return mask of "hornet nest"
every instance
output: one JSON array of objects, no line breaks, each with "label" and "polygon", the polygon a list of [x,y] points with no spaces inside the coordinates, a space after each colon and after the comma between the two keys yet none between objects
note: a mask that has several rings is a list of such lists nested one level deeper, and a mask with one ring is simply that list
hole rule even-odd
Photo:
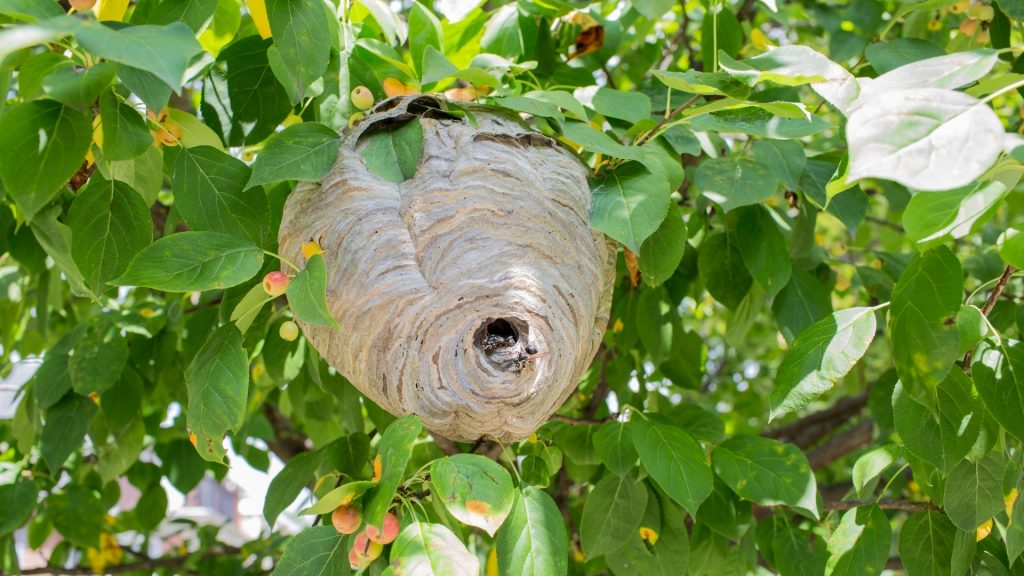
[{"label": "hornet nest", "polygon": [[[321,243],[328,272],[327,303],[340,329],[300,323],[311,345],[365,395],[394,415],[417,414],[428,429],[453,440],[470,441],[486,437],[508,442],[524,438],[541,426],[572,392],[598,350],[608,319],[614,279],[615,249],[589,225],[591,198],[585,165],[551,139],[527,128],[518,117],[489,107],[454,105],[437,96],[416,95],[385,100],[360,124],[345,135],[335,165],[319,185],[301,185],[288,197],[279,234],[283,257],[301,262],[301,245],[312,238]],[[360,155],[374,133],[410,122],[422,125],[422,153],[414,175],[397,184],[371,172]]]}]

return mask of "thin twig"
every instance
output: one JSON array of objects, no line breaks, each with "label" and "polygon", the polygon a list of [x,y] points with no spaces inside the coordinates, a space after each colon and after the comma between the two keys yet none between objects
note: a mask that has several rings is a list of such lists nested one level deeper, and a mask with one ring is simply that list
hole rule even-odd
[{"label": "thin twig", "polygon": [[566,416],[559,414],[553,414],[550,418],[550,420],[562,422],[574,425],[592,425],[601,424],[613,420],[619,416],[618,412],[612,413],[603,418],[577,418]]},{"label": "thin twig", "polygon": [[640,146],[657,134],[660,129],[668,122],[683,111],[691,106],[698,101],[702,97],[699,95],[694,95],[680,106],[670,112],[668,116],[664,117],[653,129],[639,137],[634,145]]},{"label": "thin twig", "polygon": [[[981,311],[983,315],[987,317],[995,305],[1008,283],[1015,270],[1012,265],[1007,265],[982,308]],[[964,356],[962,367],[963,371],[969,374],[974,353],[975,348],[971,348]]]}]

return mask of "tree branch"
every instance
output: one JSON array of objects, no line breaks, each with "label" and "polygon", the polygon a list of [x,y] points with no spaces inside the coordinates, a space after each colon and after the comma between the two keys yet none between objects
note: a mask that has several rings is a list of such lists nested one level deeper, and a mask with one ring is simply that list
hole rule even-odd
[{"label": "tree branch", "polygon": [[308,437],[303,433],[295,429],[289,418],[282,413],[276,405],[270,402],[264,402],[262,409],[264,416],[268,421],[274,434],[275,439],[268,442],[268,447],[285,463],[298,454],[309,450],[308,443]]},{"label": "tree branch", "polygon": [[832,437],[829,441],[815,449],[808,454],[808,460],[812,469],[817,470],[825,467],[853,451],[870,443],[873,436],[874,423],[872,419],[865,419],[856,426],[841,435]]},{"label": "tree branch", "polygon": [[[1015,271],[1013,265],[1007,265],[997,282],[981,310],[982,314],[987,317],[995,305]],[[973,348],[964,355],[962,367],[963,371],[969,374],[972,361],[975,349]]]},{"label": "tree branch", "polygon": [[792,443],[800,448],[805,449],[815,444],[824,437],[861,412],[867,404],[867,392],[860,395],[841,399],[832,406],[824,410],[810,414],[797,420],[765,432],[764,436],[786,442]]}]

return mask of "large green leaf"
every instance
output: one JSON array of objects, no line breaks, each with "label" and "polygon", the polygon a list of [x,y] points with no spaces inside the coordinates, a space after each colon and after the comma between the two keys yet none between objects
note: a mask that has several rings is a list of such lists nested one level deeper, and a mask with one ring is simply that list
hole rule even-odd
[{"label": "large green leaf", "polygon": [[904,523],[900,532],[898,548],[901,559],[908,576],[941,575],[950,575],[955,528],[942,512],[930,510],[912,514]]},{"label": "large green leaf", "polygon": [[68,370],[73,388],[76,393],[87,396],[94,393],[101,394],[118,382],[129,358],[129,348],[126,340],[116,328],[106,323],[95,323],[88,326],[76,345],[68,363]]},{"label": "large green leaf", "polygon": [[287,462],[284,467],[271,481],[266,493],[263,509],[263,514],[269,526],[273,527],[277,518],[299,495],[308,484],[326,455],[320,450],[300,453]]},{"label": "large green leaf", "polygon": [[793,268],[789,282],[775,298],[772,305],[772,310],[780,331],[788,342],[793,342],[795,338],[811,325],[823,319],[833,311],[830,294],[814,276],[799,268]]},{"label": "large green leaf", "polygon": [[[648,508],[641,523],[641,528],[630,537],[625,545],[607,556],[607,562],[617,576],[629,576],[635,574],[642,574],[646,576],[671,576],[687,573],[690,553],[689,536],[686,529],[686,514],[679,506],[667,498],[651,495],[648,499]],[[642,530],[647,536],[646,540],[640,535]]]},{"label": "large green leaf", "polygon": [[511,514],[498,531],[496,537],[498,573],[503,576],[564,576],[568,571],[568,537],[564,521],[556,504],[547,493],[533,486],[526,486],[521,492],[517,492]]},{"label": "large green leaf", "polygon": [[610,474],[602,478],[586,498],[580,526],[580,538],[583,552],[588,560],[614,551],[625,544],[628,538],[637,531],[642,520],[648,497],[647,489],[632,477]]},{"label": "large green leaf", "polygon": [[480,571],[479,560],[467,550],[465,546],[456,535],[443,525],[413,521],[403,529],[392,545],[390,557],[390,567],[394,576],[478,576]]},{"label": "large green leaf", "polygon": [[966,186],[956,190],[940,192],[921,192],[912,197],[903,214],[903,224],[909,238],[923,248],[935,246],[950,239],[958,240],[975,231],[993,215],[1000,202],[1009,191],[1003,183],[995,181]]},{"label": "large green leaf", "polygon": [[0,118],[0,134],[5,135],[0,141],[0,178],[7,192],[22,211],[29,220],[53,198],[63,184],[67,182],[82,164],[90,142],[92,131],[89,119],[78,111],[51,100],[37,100],[12,106]]},{"label": "large green leaf", "polygon": [[364,518],[367,524],[379,527],[390,507],[398,487],[404,477],[406,467],[412,454],[413,445],[422,429],[421,421],[414,415],[406,415],[392,422],[384,431],[378,447],[378,454],[374,462],[374,469],[380,471],[378,484],[365,503]]},{"label": "large green leaf", "polygon": [[52,25],[74,33],[80,45],[94,55],[150,73],[171,88],[176,89],[182,85],[186,70],[194,56],[203,50],[189,27],[179,22],[164,26],[150,25],[128,26],[116,29],[92,20],[50,20]]},{"label": "large green leaf", "polygon": [[875,314],[876,308],[853,308],[836,312],[811,326],[797,337],[779,368],[770,398],[771,410],[770,419],[802,408],[828,390],[849,372],[865,353],[875,334],[876,327]]},{"label": "large green leaf", "polygon": [[306,263],[306,267],[291,280],[286,289],[286,293],[290,307],[297,318],[302,321],[338,329],[338,324],[331,314],[326,301],[326,292],[327,286],[326,269],[321,254],[314,254]]},{"label": "large green leaf", "polygon": [[39,408],[46,409],[60,401],[71,388],[72,384],[69,369],[70,355],[86,328],[86,324],[81,324],[69,331],[48,350],[35,374],[35,380],[34,389],[36,402]]},{"label": "large green leaf", "polygon": [[58,493],[51,494],[46,501],[46,511],[48,518],[56,529],[65,539],[82,548],[97,547],[100,535],[106,525],[105,518],[106,508],[97,494],[90,488],[78,483],[71,483]]},{"label": "large green leaf", "polygon": [[271,71],[267,53],[271,41],[252,34],[235,42],[223,50],[218,57],[218,63],[222,64],[224,69],[214,68],[203,88],[202,108],[205,121],[220,130],[226,143],[233,146],[257,143],[267,138],[292,110],[287,92]]},{"label": "large green leaf", "polygon": [[325,175],[337,159],[337,152],[340,146],[340,140],[336,132],[321,124],[309,122],[293,125],[271,138],[254,163],[252,174],[247,186],[252,186],[284,180],[317,181]]},{"label": "large green leaf", "polygon": [[926,387],[934,388],[948,373],[959,351],[959,337],[955,324],[955,318],[960,308],[963,282],[960,263],[952,251],[945,247],[938,247],[915,258],[906,268],[893,288],[889,322],[894,364],[901,379],[911,389]]},{"label": "large green leaf", "polygon": [[747,206],[737,210],[736,231],[735,238],[744,262],[753,278],[769,297],[773,297],[787,285],[791,275],[791,266],[787,244],[773,216],[766,208],[759,206]]},{"label": "large green leaf", "polygon": [[790,191],[796,191],[799,187],[799,183],[807,161],[801,142],[781,140],[762,139],[754,142],[753,147],[754,156],[757,162],[768,167],[782,184]]},{"label": "large green leaf", "polygon": [[1004,340],[1000,345],[984,345],[978,352],[971,367],[977,389],[988,410],[1007,431],[1018,439],[1024,439],[1024,420],[1021,416],[1024,412],[1024,342]]},{"label": "large green leaf", "polygon": [[944,55],[945,51],[934,43],[917,38],[897,38],[892,40],[869,44],[865,50],[865,57],[878,74],[884,74],[903,65],[920,60]]},{"label": "large green leaf", "polygon": [[643,419],[631,421],[634,443],[644,468],[667,495],[680,504],[691,514],[696,512],[700,505],[712,491],[713,483],[712,472],[702,448],[689,434],[679,427]]},{"label": "large green leaf", "polygon": [[634,252],[638,252],[644,241],[659,229],[668,209],[670,191],[664,178],[636,162],[629,162],[591,181],[593,200],[591,211],[591,226],[621,243]]},{"label": "large green leaf", "polygon": [[845,113],[857,98],[860,91],[858,83],[849,71],[812,49],[805,46],[792,45],[780,47],[754,57],[740,61],[720,56],[722,69],[750,85],[765,81],[790,86],[809,84],[821,96],[840,111]]},{"label": "large green leaf", "polygon": [[147,205],[137,193],[126,184],[93,176],[86,187],[79,191],[69,210],[67,223],[71,231],[71,254],[87,285],[97,294],[101,294],[108,288],[107,283],[124,273],[132,259],[142,250],[151,243],[153,231],[152,218]]},{"label": "large green leaf", "polygon": [[718,301],[730,309],[736,309],[752,287],[753,280],[746,267],[736,239],[730,234],[720,232],[709,235],[701,244],[698,256],[698,270],[708,292]]},{"label": "large green leaf", "polygon": [[423,153],[423,129],[418,117],[397,126],[387,126],[371,131],[361,137],[360,155],[368,170],[379,177],[390,182],[399,183],[414,177],[418,169]]},{"label": "large green leaf", "polygon": [[148,150],[153,144],[153,137],[145,120],[138,110],[126,101],[114,90],[106,90],[100,97],[100,115],[102,120],[103,150],[103,158],[109,161],[121,161],[136,158]]},{"label": "large green leaf", "polygon": [[670,202],[668,212],[658,229],[641,243],[639,255],[639,266],[644,282],[649,286],[657,286],[668,280],[675,272],[684,255],[686,246],[687,230],[680,208],[675,202]]},{"label": "large green leaf", "polygon": [[511,510],[514,499],[512,480],[507,470],[495,461],[483,456],[472,454],[458,454],[435,460],[430,466],[432,490],[453,516],[463,523],[480,528],[493,537]]},{"label": "large green leaf", "polygon": [[207,461],[222,463],[225,453],[222,443],[226,432],[239,430],[243,423],[248,393],[249,376],[248,359],[241,334],[233,324],[225,324],[210,336],[185,371],[185,380],[188,396],[187,425],[196,438],[195,444],[200,455]]},{"label": "large green leaf", "polygon": [[796,446],[757,436],[741,435],[732,437],[714,449],[713,458],[716,473],[739,497],[764,505],[790,505],[804,510],[817,517],[817,487],[815,478],[806,457]]},{"label": "large green leaf", "polygon": [[177,0],[144,0],[139,2],[132,16],[131,22],[135,24],[169,24],[175,22],[183,22],[193,31],[198,33],[209,21],[213,16],[218,4],[217,0],[189,0],[185,1]]},{"label": "large green leaf", "polygon": [[[302,98],[308,86],[323,75],[327,67],[331,50],[331,23],[328,17],[329,13],[321,1],[315,0],[266,0],[266,8],[271,30],[274,38],[274,45],[290,74],[291,90],[298,98]],[[287,79],[281,78],[283,84]]]},{"label": "large green leaf", "polygon": [[175,204],[185,220],[193,230],[218,232],[246,239],[256,246],[266,246],[270,235],[269,208],[266,195],[261,187],[245,188],[251,173],[250,168],[240,160],[224,152],[210,146],[199,146],[191,148],[183,148],[175,161],[172,188],[175,198]]},{"label": "large green leaf", "polygon": [[[4,514],[0,516],[0,535],[6,535],[23,525],[28,519],[30,514],[35,508],[39,490],[37,485],[32,479],[19,476],[12,482],[0,485],[0,509],[4,509]],[[561,524],[561,516],[556,514],[560,526]]]},{"label": "large green leaf", "polygon": [[973,533],[980,525],[1004,509],[1002,485],[1008,461],[999,454],[992,453],[977,461],[963,460],[950,471],[946,478],[943,506],[951,522],[960,529]]},{"label": "large green leaf", "polygon": [[346,550],[346,539],[331,526],[315,526],[306,529],[291,538],[285,547],[284,553],[274,570],[273,576],[344,576],[351,573]]},{"label": "large green leaf", "polygon": [[116,284],[140,286],[171,292],[201,291],[234,286],[251,278],[260,270],[263,260],[263,252],[256,246],[245,240],[217,232],[180,232],[160,239],[137,254],[123,275],[112,282]]},{"label": "large green leaf", "polygon": [[39,440],[39,447],[42,457],[51,473],[56,473],[75,449],[81,448],[90,421],[97,410],[96,404],[86,397],[71,393],[67,395],[59,402],[46,411],[45,422]]},{"label": "large green leaf", "polygon": [[603,462],[609,469],[618,474],[623,475],[630,473],[633,469],[638,459],[638,455],[632,435],[633,427],[623,422],[612,421],[602,424],[594,435],[593,440],[594,447]]},{"label": "large green leaf", "polygon": [[340,506],[351,504],[356,499],[370,489],[376,486],[378,482],[372,481],[360,481],[355,481],[346,483],[336,488],[325,494],[313,505],[303,510],[299,513],[303,515],[314,514],[327,514],[332,512]]},{"label": "large green leaf", "polygon": [[876,576],[884,570],[889,556],[892,534],[887,516],[877,505],[871,505],[848,510],[842,517],[838,526],[829,539],[828,544],[829,558],[825,572],[826,576]]},{"label": "large green leaf", "polygon": [[778,185],[773,172],[767,166],[751,160],[734,158],[716,158],[707,160],[701,163],[694,177],[694,183],[703,195],[720,206],[727,212],[738,207],[763,202],[775,193]]}]

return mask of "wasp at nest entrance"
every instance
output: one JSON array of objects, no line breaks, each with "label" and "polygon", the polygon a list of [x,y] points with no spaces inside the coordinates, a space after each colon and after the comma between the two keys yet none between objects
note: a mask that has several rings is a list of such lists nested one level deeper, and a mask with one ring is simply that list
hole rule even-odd
[{"label": "wasp at nest entrance", "polygon": [[496,318],[486,320],[476,334],[475,342],[477,347],[482,350],[490,362],[501,369],[519,374],[526,365],[539,351],[536,346],[528,343],[528,326],[517,319]]}]

